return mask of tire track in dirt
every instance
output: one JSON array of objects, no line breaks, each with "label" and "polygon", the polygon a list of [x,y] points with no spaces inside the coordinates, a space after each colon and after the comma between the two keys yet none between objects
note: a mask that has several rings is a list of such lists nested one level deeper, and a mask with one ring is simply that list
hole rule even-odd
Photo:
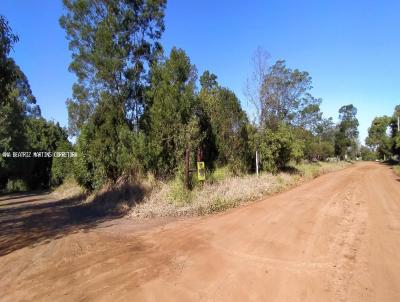
[{"label": "tire track in dirt", "polygon": [[367,210],[365,201],[359,199],[360,193],[360,185],[354,182],[346,191],[338,208],[340,209],[339,216],[341,218],[336,231],[336,235],[329,248],[332,256],[334,256],[333,273],[332,279],[329,280],[328,288],[331,288],[335,293],[336,301],[346,301],[347,293],[350,282],[354,275],[354,267],[358,259],[358,253],[361,243],[364,238],[366,230]]}]

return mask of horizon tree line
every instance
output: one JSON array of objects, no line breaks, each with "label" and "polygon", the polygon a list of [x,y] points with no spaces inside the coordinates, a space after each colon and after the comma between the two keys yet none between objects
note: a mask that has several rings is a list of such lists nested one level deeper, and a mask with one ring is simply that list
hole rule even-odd
[{"label": "horizon tree line", "polygon": [[[38,167],[35,160],[31,160],[32,169],[39,174],[34,182],[30,182],[31,175],[18,168],[20,160],[0,158],[0,189],[19,179],[25,181],[29,189],[61,184],[66,177],[74,177],[79,184],[90,190],[97,190],[109,181],[115,181],[125,173],[152,173],[158,178],[183,178],[185,152],[189,150],[191,165],[195,163],[200,150],[208,170],[227,165],[234,174],[255,172],[255,151],[259,153],[261,170],[275,173],[284,168],[292,161],[311,160],[325,160],[330,157],[356,157],[358,150],[357,146],[358,130],[357,109],[351,104],[339,108],[339,121],[336,125],[331,118],[324,118],[320,109],[321,99],[311,95],[312,79],[308,72],[289,68],[284,60],[279,60],[270,66],[267,54],[258,48],[253,59],[255,72],[248,81],[248,97],[256,109],[257,115],[255,121],[250,121],[233,90],[218,84],[218,76],[207,70],[200,75],[184,50],[174,47],[167,57],[159,41],[165,28],[164,19],[166,0],[109,0],[89,1],[63,0],[64,12],[60,19],[60,25],[65,31],[73,57],[69,69],[78,77],[72,88],[72,97],[66,101],[68,116],[68,130],[42,118],[25,76],[10,56],[10,51],[17,40],[4,17],[0,17],[1,60],[2,70],[7,71],[0,80],[8,83],[1,86],[0,131],[0,151],[37,149],[50,150],[75,150],[79,156],[73,160],[49,160]],[[73,146],[67,139],[68,135],[77,139]]]}]

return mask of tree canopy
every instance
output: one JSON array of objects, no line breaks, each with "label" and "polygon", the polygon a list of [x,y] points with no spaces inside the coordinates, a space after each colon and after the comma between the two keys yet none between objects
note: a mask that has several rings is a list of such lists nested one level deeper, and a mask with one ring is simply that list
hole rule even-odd
[{"label": "tree canopy", "polygon": [[[197,160],[205,162],[208,170],[226,165],[234,174],[247,173],[255,170],[255,153],[259,156],[261,170],[276,173],[293,161],[326,159],[331,156],[354,157],[357,147],[358,129],[357,110],[352,104],[339,108],[339,124],[323,116],[320,107],[322,100],[312,94],[312,78],[308,72],[288,67],[283,59],[269,65],[269,55],[259,48],[254,56],[255,70],[248,84],[254,88],[248,95],[257,115],[251,122],[240,100],[233,90],[220,84],[216,75],[206,69],[198,79],[197,69],[183,49],[174,47],[165,55],[160,42],[164,28],[165,0],[63,0],[64,11],[59,21],[66,34],[72,56],[69,70],[77,76],[72,88],[72,97],[66,101],[68,116],[68,133],[74,144],[67,140],[67,131],[58,124],[43,119],[26,76],[9,55],[18,38],[11,30],[6,20],[0,16],[0,151],[29,150],[54,151],[75,150],[79,156],[72,161],[56,159],[25,161],[0,158],[0,187],[4,186],[10,179],[21,178],[23,165],[31,175],[25,179],[32,188],[60,184],[68,176],[73,176],[81,185],[90,190],[98,190],[108,181],[114,182],[127,173],[149,172],[160,178],[168,178],[182,175],[184,163],[194,166]],[[369,145],[383,153],[400,152],[400,136],[394,128],[393,118],[378,118],[370,129]],[[385,136],[384,125],[391,125],[391,137]]]},{"label": "tree canopy", "polygon": [[160,62],[153,64],[151,72],[151,87],[148,91],[148,96],[150,105],[149,110],[149,131],[150,147],[149,151],[153,154],[153,158],[150,163],[150,167],[158,173],[165,175],[172,174],[180,168],[180,163],[186,148],[195,151],[199,145],[201,138],[200,136],[199,119],[196,113],[199,107],[198,100],[195,94],[195,88],[197,77],[197,70],[191,63],[189,58],[182,49],[173,48],[168,58]]},{"label": "tree canopy", "polygon": [[247,142],[248,138],[247,127],[248,123],[247,114],[243,111],[239,100],[233,92],[227,88],[220,87],[217,81],[217,76],[206,70],[200,78],[201,88],[199,95],[201,106],[210,123],[209,127],[212,133],[212,139],[207,144],[215,145],[216,155],[215,159],[219,165],[230,165],[233,170],[239,171],[243,171],[247,169],[248,164],[249,148]]},{"label": "tree canopy", "polygon": [[368,130],[368,136],[366,139],[366,144],[370,147],[377,153],[379,158],[382,158],[390,156],[391,150],[391,143],[390,138],[387,132],[391,122],[391,118],[387,116],[380,117],[376,117],[372,122],[371,126]]},{"label": "tree canopy", "polygon": [[336,133],[335,140],[335,153],[342,158],[344,158],[352,153],[350,152],[355,152],[357,147],[358,129],[359,123],[356,117],[357,113],[357,108],[351,104],[343,106],[339,110],[339,120],[338,129]]},{"label": "tree canopy", "polygon": [[[67,136],[64,130],[59,125],[47,121],[41,117],[40,107],[36,103],[36,99],[32,92],[27,78],[21,69],[10,56],[11,51],[18,38],[12,31],[4,17],[0,15],[0,154],[6,153],[44,151],[51,152],[55,150],[61,141],[67,141]],[[32,158],[15,158],[12,156],[0,156],[0,189],[4,188],[8,182],[18,179],[23,180],[28,188],[32,189],[40,187],[48,187],[50,184],[52,160],[51,158],[36,159]]]},{"label": "tree canopy", "polygon": [[137,127],[145,106],[144,99],[144,90],[147,83],[147,75],[146,68],[154,61],[161,50],[161,46],[158,41],[164,29],[164,11],[166,4],[166,0],[154,0],[150,1],[136,0],[103,0],[95,1],[63,0],[66,12],[60,19],[61,26],[65,29],[69,43],[69,47],[72,52],[72,61],[69,69],[76,74],[78,81],[73,87],[73,98],[67,101],[69,116],[69,129],[71,134],[76,135],[92,113],[105,94],[117,101],[125,117],[132,127]]}]

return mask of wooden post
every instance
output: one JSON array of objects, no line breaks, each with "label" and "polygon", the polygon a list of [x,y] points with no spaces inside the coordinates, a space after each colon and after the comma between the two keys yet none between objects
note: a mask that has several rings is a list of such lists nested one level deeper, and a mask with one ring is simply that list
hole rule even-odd
[{"label": "wooden post", "polygon": [[197,154],[197,162],[199,162],[203,161],[203,152],[201,148],[199,148]]},{"label": "wooden post", "polygon": [[190,189],[189,174],[189,168],[190,156],[189,149],[187,146],[185,149],[184,170],[184,183],[185,189],[189,190]]},{"label": "wooden post", "polygon": [[258,151],[256,151],[256,172],[257,178],[259,175],[258,160]]}]

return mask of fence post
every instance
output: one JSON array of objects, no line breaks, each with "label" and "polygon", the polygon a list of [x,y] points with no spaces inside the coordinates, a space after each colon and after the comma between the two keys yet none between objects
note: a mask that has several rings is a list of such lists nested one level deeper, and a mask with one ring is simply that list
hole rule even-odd
[{"label": "fence post", "polygon": [[256,151],[256,172],[257,178],[259,175],[258,160],[258,151]]}]

